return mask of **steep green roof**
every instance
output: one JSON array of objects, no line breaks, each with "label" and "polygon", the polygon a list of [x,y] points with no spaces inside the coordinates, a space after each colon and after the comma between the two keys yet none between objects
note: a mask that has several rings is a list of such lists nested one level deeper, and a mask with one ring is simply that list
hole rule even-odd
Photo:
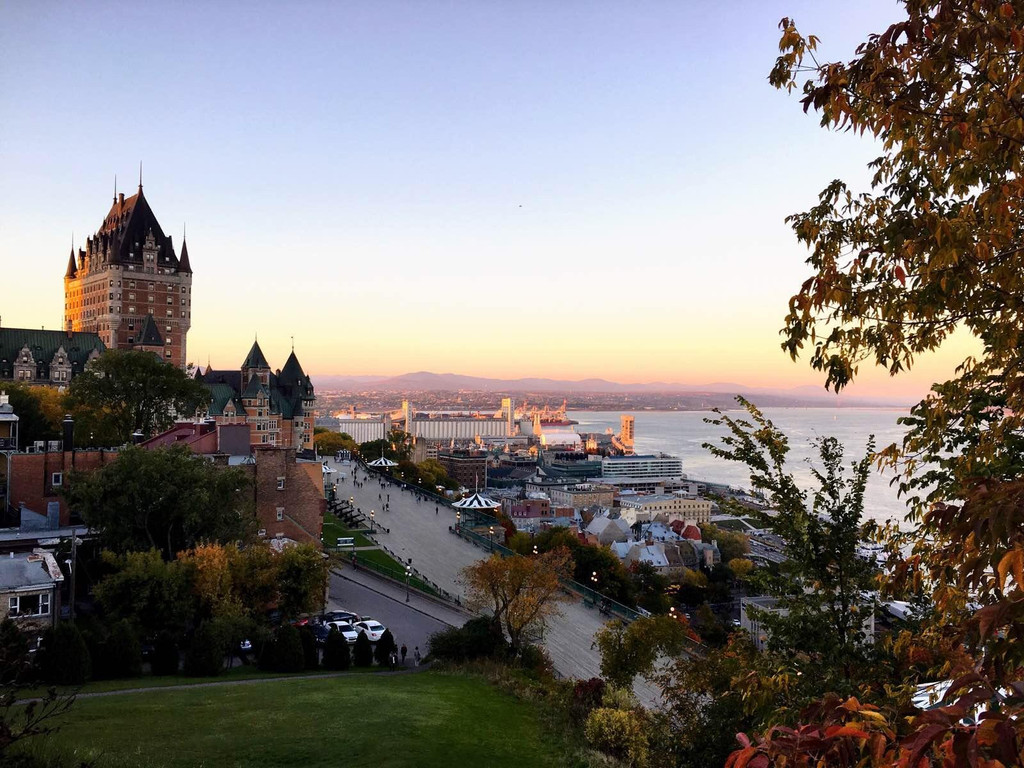
[{"label": "steep green roof", "polygon": [[14,377],[14,365],[22,349],[27,346],[32,355],[36,370],[37,379],[50,379],[50,366],[60,349],[63,349],[67,360],[71,365],[72,376],[83,371],[93,352],[102,353],[106,348],[98,335],[94,333],[31,329],[9,328],[0,328],[0,378],[9,379]]},{"label": "steep green roof", "polygon": [[270,369],[270,366],[257,342],[254,343],[241,367],[255,369]]}]

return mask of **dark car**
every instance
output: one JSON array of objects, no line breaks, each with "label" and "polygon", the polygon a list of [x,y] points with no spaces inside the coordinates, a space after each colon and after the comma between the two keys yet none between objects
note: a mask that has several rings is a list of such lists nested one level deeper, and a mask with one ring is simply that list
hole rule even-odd
[{"label": "dark car", "polygon": [[328,635],[331,628],[328,624],[318,623],[312,626],[313,635],[317,644],[321,645],[325,644]]},{"label": "dark car", "polygon": [[326,612],[322,618],[323,623],[338,622],[353,624],[360,621],[361,617],[355,613],[342,610]]}]

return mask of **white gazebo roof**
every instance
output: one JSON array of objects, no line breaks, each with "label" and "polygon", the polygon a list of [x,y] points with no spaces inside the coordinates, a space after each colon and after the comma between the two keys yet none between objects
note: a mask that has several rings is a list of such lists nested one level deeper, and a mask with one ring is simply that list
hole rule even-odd
[{"label": "white gazebo roof", "polygon": [[500,507],[501,503],[488,498],[478,493],[474,494],[455,503],[451,506],[461,509],[494,509]]},{"label": "white gazebo roof", "polygon": [[389,468],[393,467],[398,466],[397,462],[389,460],[382,456],[382,457],[376,460],[367,463],[367,466],[377,468]]}]

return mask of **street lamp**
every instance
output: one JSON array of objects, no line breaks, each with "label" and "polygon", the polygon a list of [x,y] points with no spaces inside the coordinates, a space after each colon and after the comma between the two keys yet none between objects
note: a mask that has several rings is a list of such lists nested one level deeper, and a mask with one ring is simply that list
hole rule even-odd
[{"label": "street lamp", "polygon": [[533,552],[534,556],[537,556],[539,553],[538,548],[537,544],[533,545]]},{"label": "street lamp", "polygon": [[490,550],[493,552],[494,548],[494,527],[493,525],[489,527]]},{"label": "street lamp", "polygon": [[375,531],[374,524],[374,520],[375,514],[374,510],[371,510],[370,514],[371,528],[371,533]]},{"label": "street lamp", "polygon": [[596,570],[592,572],[591,580],[594,585],[594,589],[596,590],[597,589],[598,579],[597,571]]},{"label": "street lamp", "polygon": [[69,581],[69,617],[72,621],[74,617],[75,596],[73,590],[74,579],[73,566],[73,560],[69,558],[64,561],[68,565]]},{"label": "street lamp", "polygon": [[411,566],[412,558],[409,558],[409,560],[405,570],[406,580],[406,603],[410,603],[410,581],[412,570]]},{"label": "street lamp", "polygon": [[461,518],[461,510],[457,510],[456,517],[456,530],[457,532],[460,528]]}]

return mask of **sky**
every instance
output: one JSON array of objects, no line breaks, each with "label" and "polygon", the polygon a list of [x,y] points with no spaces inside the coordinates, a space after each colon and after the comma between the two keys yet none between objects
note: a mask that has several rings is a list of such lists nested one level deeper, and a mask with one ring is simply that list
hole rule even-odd
[{"label": "sky", "polygon": [[[141,160],[147,199],[178,248],[185,226],[194,278],[189,360],[218,367],[239,366],[256,335],[272,366],[282,366],[292,344],[310,374],[392,375],[421,370],[501,377],[534,376],[784,387],[822,384],[821,376],[781,352],[779,333],[789,298],[810,273],[784,216],[813,206],[817,193],[836,177],[864,188],[867,163],[879,150],[869,139],[823,131],[791,96],[768,86],[783,15],[820,38],[824,59],[849,59],[858,43],[900,17],[894,0],[787,0],[626,2],[418,1],[408,2],[7,3],[0,6],[0,262],[8,286],[0,300],[0,323],[17,327],[61,327],[67,252],[98,229],[115,187],[134,194]],[[920,395],[970,351],[965,339],[898,378],[864,368],[853,395]]]}]

